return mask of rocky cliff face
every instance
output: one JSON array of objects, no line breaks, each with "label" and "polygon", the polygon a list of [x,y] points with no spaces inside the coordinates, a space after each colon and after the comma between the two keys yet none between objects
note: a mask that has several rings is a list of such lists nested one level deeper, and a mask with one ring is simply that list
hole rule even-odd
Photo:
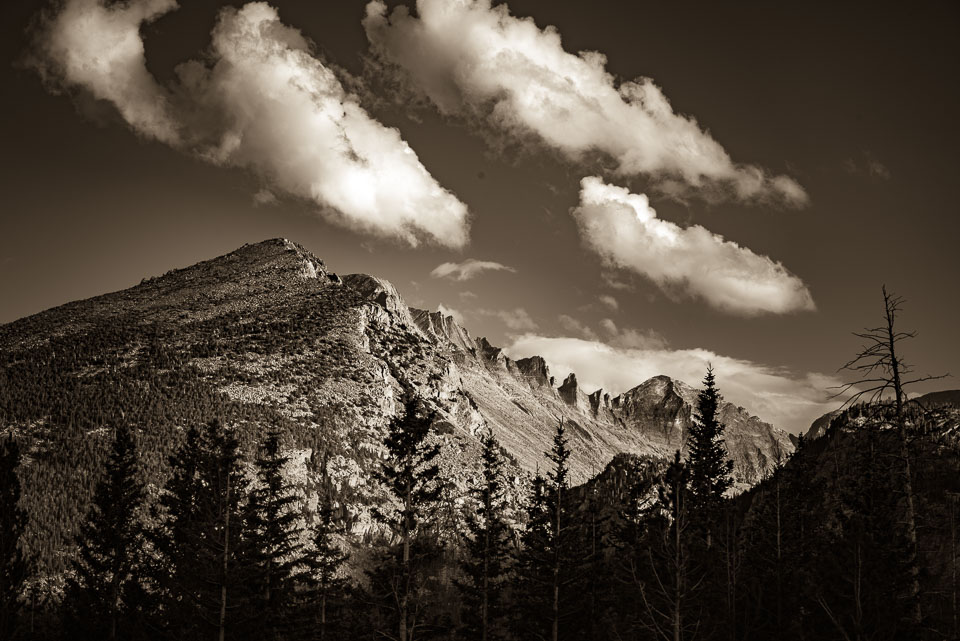
[{"label": "rocky cliff face", "polygon": [[[584,480],[603,468],[615,454],[621,452],[665,458],[677,449],[684,450],[696,403],[697,390],[683,382],[664,376],[657,376],[614,398],[602,390],[584,391],[573,373],[557,385],[542,358],[536,356],[514,362],[484,338],[474,339],[450,317],[414,309],[412,315],[424,333],[436,337],[441,347],[458,366],[463,391],[474,401],[485,422],[525,469],[531,470],[544,461],[543,454],[548,448],[558,419],[563,418],[569,426],[568,434],[572,445],[571,467],[577,480]],[[720,416],[725,421],[728,450],[735,464],[735,475],[742,486],[754,482],[779,458],[786,456],[794,449],[787,434],[732,404],[723,403]]]},{"label": "rocky cliff face", "polygon": [[[188,425],[219,417],[237,429],[249,452],[268,429],[281,429],[291,455],[290,478],[303,489],[307,510],[314,504],[317,467],[322,459],[340,490],[355,533],[371,528],[370,507],[385,499],[370,475],[382,455],[385,430],[399,408],[403,389],[413,389],[437,411],[436,438],[442,446],[442,467],[454,486],[464,486],[478,459],[477,431],[490,427],[512,460],[511,470],[519,493],[523,474],[543,466],[558,419],[566,421],[572,452],[570,464],[573,480],[580,483],[604,468],[618,452],[665,458],[684,445],[697,392],[681,382],[658,376],[613,399],[601,390],[582,390],[574,374],[558,385],[541,357],[513,360],[483,338],[475,339],[449,316],[409,308],[389,281],[361,274],[339,277],[303,247],[281,238],[243,247],[227,255],[146,280],[135,288],[65,305],[0,327],[0,435],[12,432],[27,443],[30,458],[23,471],[25,498],[35,516],[28,545],[54,564],[87,504],[108,443],[109,427],[122,420],[134,425],[143,455],[143,474],[155,492],[167,476],[166,460]],[[722,409],[730,451],[740,482],[753,482],[791,445],[784,433],[728,403]]]}]

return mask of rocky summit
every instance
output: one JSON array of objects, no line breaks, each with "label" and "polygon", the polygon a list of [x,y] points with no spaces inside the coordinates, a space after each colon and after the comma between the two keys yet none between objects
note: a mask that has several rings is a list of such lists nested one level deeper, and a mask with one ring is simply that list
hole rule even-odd
[{"label": "rocky summit", "polygon": [[[478,431],[490,427],[506,452],[519,487],[525,473],[543,466],[557,421],[565,421],[572,451],[571,468],[574,481],[581,483],[602,470],[618,452],[662,459],[683,448],[693,417],[697,391],[686,383],[659,375],[618,396],[581,388],[575,374],[557,382],[540,356],[514,361],[484,338],[475,338],[449,316],[408,307],[388,280],[361,274],[339,276],[302,246],[282,238],[245,246],[229,254],[144,281],[130,289],[64,305],[0,327],[0,432],[14,432],[31,444],[21,477],[31,516],[27,546],[53,568],[90,499],[97,471],[110,441],[109,427],[122,420],[134,426],[143,459],[142,472],[155,493],[167,476],[167,459],[188,425],[218,417],[237,429],[245,446],[257,443],[268,429],[280,429],[292,458],[287,474],[303,489],[308,505],[317,499],[312,487],[321,458],[347,501],[353,530],[362,532],[370,523],[368,507],[383,499],[371,473],[382,454],[386,427],[399,410],[404,389],[413,389],[438,413],[434,432],[442,447],[442,466],[456,484],[475,468]],[[793,448],[786,433],[727,402],[721,408],[729,450],[740,485],[752,484]]]}]

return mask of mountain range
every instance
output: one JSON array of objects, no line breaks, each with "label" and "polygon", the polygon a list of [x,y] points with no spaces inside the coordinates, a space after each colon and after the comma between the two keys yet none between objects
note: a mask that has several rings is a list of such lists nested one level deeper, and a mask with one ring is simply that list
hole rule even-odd
[{"label": "mountain range", "polygon": [[[484,338],[475,338],[450,316],[408,307],[394,286],[384,279],[362,274],[338,275],[302,246],[282,238],[245,246],[229,254],[145,280],[135,287],[55,308],[0,326],[0,432],[14,432],[31,444],[22,478],[32,517],[27,542],[52,568],[87,504],[107,445],[110,426],[122,420],[135,426],[145,479],[155,493],[166,477],[166,459],[189,424],[219,417],[235,427],[247,447],[254,446],[268,429],[280,429],[292,459],[287,473],[309,496],[320,456],[349,501],[354,530],[369,528],[369,507],[382,498],[370,474],[384,452],[383,437],[407,390],[419,394],[436,413],[435,434],[442,447],[442,466],[459,484],[475,469],[479,431],[490,428],[507,455],[517,488],[527,474],[543,466],[557,422],[563,419],[570,442],[572,480],[580,483],[597,474],[620,452],[661,459],[684,447],[695,410],[697,390],[685,382],[658,375],[617,396],[581,388],[575,374],[555,381],[542,357],[514,360]],[[726,402],[720,409],[736,479],[742,488],[757,481],[794,447],[785,432]]]}]

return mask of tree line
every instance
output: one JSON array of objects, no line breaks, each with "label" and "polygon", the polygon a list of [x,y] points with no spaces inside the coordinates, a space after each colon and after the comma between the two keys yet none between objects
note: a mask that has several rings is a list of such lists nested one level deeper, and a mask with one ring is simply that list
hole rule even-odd
[{"label": "tree line", "polygon": [[0,639],[349,639],[526,641],[623,640],[960,639],[958,530],[960,463],[956,442],[943,437],[957,413],[907,407],[891,315],[886,348],[878,357],[894,368],[892,402],[853,407],[835,418],[827,436],[808,444],[801,438],[792,457],[777,462],[768,478],[744,494],[731,496],[731,470],[718,413],[721,397],[711,368],[704,379],[686,449],[666,461],[620,456],[585,485],[571,485],[566,424],[559,417],[545,468],[527,483],[519,514],[508,499],[516,489],[505,473],[504,454],[491,432],[481,433],[479,470],[464,494],[451,503],[439,465],[432,410],[412,393],[389,427],[376,477],[388,499],[372,511],[378,527],[353,546],[343,514],[343,488],[327,475],[327,463],[320,451],[317,501],[310,504],[288,481],[282,433],[271,430],[260,445],[245,452],[234,429],[217,420],[190,427],[168,464],[172,473],[162,489],[142,484],[134,429],[121,421],[76,542],[61,598],[34,607],[28,587],[35,563],[18,544],[26,525],[17,470],[28,456],[11,437],[0,444]]}]

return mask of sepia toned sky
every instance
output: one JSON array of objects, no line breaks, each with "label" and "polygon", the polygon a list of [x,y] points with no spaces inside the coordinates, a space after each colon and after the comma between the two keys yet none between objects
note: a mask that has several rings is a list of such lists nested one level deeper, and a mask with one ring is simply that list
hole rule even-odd
[{"label": "sepia toned sky", "polygon": [[[231,251],[244,243],[282,236],[301,242],[339,273],[365,272],[391,279],[412,306],[444,310],[516,357],[542,354],[558,377],[575,370],[584,387],[619,393],[660,372],[697,384],[711,361],[726,398],[794,433],[837,404],[826,391],[859,344],[849,332],[880,321],[882,284],[907,298],[902,323],[921,334],[904,348],[920,373],[960,372],[958,277],[958,76],[960,7],[952,3],[917,3],[909,8],[873,3],[662,3],[430,0],[404,6],[394,2],[279,0],[267,3],[155,0],[119,2],[8,2],[2,10],[3,206],[0,215],[0,323],[66,302],[134,285],[143,278]],[[951,379],[917,387],[919,392],[960,386]]]}]

